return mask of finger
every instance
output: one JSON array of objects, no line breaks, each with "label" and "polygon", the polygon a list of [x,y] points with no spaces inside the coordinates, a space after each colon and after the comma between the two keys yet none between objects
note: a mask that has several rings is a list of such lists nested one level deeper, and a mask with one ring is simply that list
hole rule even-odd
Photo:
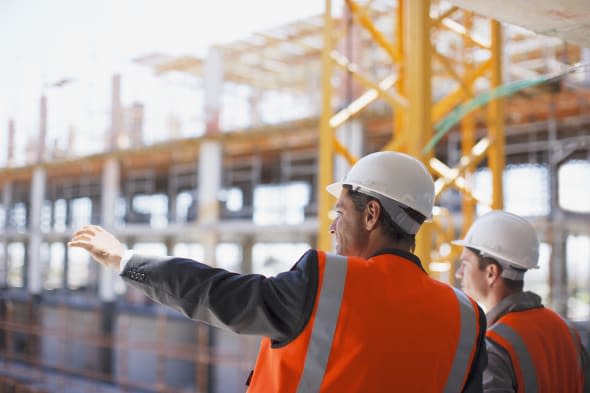
[{"label": "finger", "polygon": [[75,237],[81,235],[89,235],[96,236],[96,231],[90,228],[85,227],[81,229],[74,233],[73,237]]},{"label": "finger", "polygon": [[92,225],[88,226],[90,227],[96,231],[97,232],[104,232],[104,229],[101,227],[97,225]]},{"label": "finger", "polygon": [[91,242],[93,238],[93,237],[86,235],[82,234],[82,235],[77,236],[71,239],[71,241],[84,241]]},{"label": "finger", "polygon": [[76,247],[85,249],[89,251],[93,248],[93,245],[90,243],[86,241],[79,240],[77,241],[71,241],[67,243],[68,247]]},{"label": "finger", "polygon": [[74,240],[81,239],[90,240],[94,238],[94,236],[93,234],[85,233],[78,233],[73,236],[72,237],[70,240]]}]

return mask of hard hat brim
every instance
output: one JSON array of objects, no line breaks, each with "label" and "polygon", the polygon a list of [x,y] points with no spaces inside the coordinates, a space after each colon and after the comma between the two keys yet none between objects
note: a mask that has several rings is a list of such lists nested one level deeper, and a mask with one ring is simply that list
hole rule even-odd
[{"label": "hard hat brim", "polygon": [[327,186],[326,189],[330,194],[337,198],[339,198],[341,191],[343,187],[343,183],[341,182],[336,182]]}]

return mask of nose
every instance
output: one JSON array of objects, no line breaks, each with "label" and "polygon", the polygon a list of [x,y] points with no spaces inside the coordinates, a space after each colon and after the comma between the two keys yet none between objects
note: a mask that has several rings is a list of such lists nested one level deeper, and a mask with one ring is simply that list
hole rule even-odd
[{"label": "nose", "polygon": [[335,224],[336,220],[333,220],[330,225],[329,228],[329,233],[333,235],[335,232]]}]

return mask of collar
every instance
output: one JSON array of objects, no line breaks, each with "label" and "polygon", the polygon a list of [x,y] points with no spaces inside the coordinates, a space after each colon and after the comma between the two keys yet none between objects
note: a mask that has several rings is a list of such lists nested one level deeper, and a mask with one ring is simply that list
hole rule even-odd
[{"label": "collar", "polygon": [[515,312],[528,310],[530,309],[543,307],[541,297],[534,293],[529,291],[524,292],[520,292],[512,294],[504,298],[496,305],[492,309],[486,313],[487,323],[489,327],[498,321],[501,317],[510,312]]},{"label": "collar", "polygon": [[425,271],[422,265],[420,259],[416,255],[404,250],[392,248],[384,248],[376,251],[371,257],[375,257],[380,255],[389,254],[395,255],[403,258],[408,260],[413,263],[417,266],[423,271]]}]

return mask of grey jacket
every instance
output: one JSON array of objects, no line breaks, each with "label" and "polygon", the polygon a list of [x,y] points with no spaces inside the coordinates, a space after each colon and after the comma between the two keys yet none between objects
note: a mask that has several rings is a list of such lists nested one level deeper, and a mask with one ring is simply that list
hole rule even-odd
[{"label": "grey jacket", "polygon": [[[488,365],[484,372],[483,377],[484,392],[489,393],[512,393],[517,391],[517,385],[512,363],[509,355],[504,349],[489,339],[486,339],[486,344],[488,355]],[[487,318],[488,328],[498,321],[501,317],[510,312],[523,311],[536,308],[543,307],[540,297],[534,293],[529,291],[513,294],[505,298],[487,313]],[[588,353],[585,348],[581,348],[582,365],[584,373],[584,393],[590,393],[590,359]]]},{"label": "grey jacket", "polygon": [[[190,318],[239,333],[266,336],[272,339],[272,347],[279,347],[287,344],[297,337],[304,328],[312,314],[318,283],[318,257],[316,251],[310,250],[304,254],[291,270],[269,278],[256,274],[237,274],[188,259],[171,257],[155,257],[135,254],[127,263],[121,274],[125,282],[138,288],[155,301],[173,308]],[[480,310],[480,326],[478,351],[463,392],[469,393],[482,392],[482,377],[487,358],[484,342],[485,338],[485,314]],[[382,250],[377,254],[390,253],[404,257],[408,263],[415,263],[422,269],[420,261],[415,255],[399,250],[388,249]]]}]

